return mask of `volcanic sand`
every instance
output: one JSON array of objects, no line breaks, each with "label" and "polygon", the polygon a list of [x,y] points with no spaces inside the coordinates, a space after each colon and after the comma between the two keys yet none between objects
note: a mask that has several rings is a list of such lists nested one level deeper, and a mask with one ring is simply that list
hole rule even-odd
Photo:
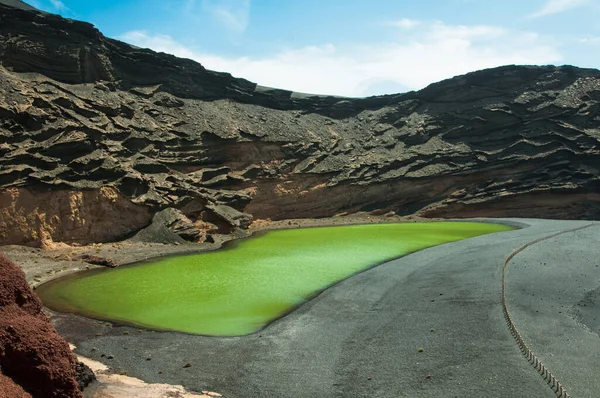
[{"label": "volcanic sand", "polygon": [[[384,264],[341,282],[259,333],[235,338],[206,337],[113,326],[107,323],[66,315],[53,315],[54,321],[62,335],[78,345],[78,353],[103,362],[117,372],[122,371],[152,383],[180,384],[195,391],[208,390],[218,391],[227,397],[368,396],[379,397],[500,396],[555,397],[553,391],[522,356],[504,321],[501,303],[501,270],[506,256],[525,243],[552,233],[588,224],[582,221],[564,221],[517,219],[497,221],[520,224],[523,229],[484,236],[430,248]],[[516,324],[527,343],[573,396],[595,397],[600,385],[594,376],[600,343],[598,332],[589,329],[597,319],[597,309],[593,305],[598,290],[597,249],[600,227],[595,226],[535,244],[516,256],[509,265],[507,280],[508,303]],[[540,307],[534,297],[542,297]]]}]

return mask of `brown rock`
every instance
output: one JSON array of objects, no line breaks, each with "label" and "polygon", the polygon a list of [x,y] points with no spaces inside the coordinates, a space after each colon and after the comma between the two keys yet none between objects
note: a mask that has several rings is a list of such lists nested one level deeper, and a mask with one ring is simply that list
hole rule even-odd
[{"label": "brown rock", "polygon": [[52,397],[82,397],[76,379],[76,361],[67,343],[57,333],[42,311],[42,304],[26,282],[23,272],[0,253],[0,366],[3,374],[0,378],[0,392],[7,391],[14,395],[2,395],[9,397],[15,396]]},{"label": "brown rock", "polygon": [[78,260],[91,264],[105,266],[111,268],[116,268],[118,265],[112,259],[95,255],[83,254],[79,256],[74,259]]},{"label": "brown rock", "polygon": [[51,244],[53,241],[82,244],[111,241],[119,238],[138,230],[150,221],[151,215],[147,207],[135,204],[111,187],[102,187],[98,189],[81,191],[71,190],[35,190],[24,188],[16,188],[0,189],[0,244],[19,244],[38,247]]},{"label": "brown rock", "polygon": [[209,391],[202,391],[202,395],[203,394],[209,397],[222,397],[222,395],[218,393]]},{"label": "brown rock", "polygon": [[0,397],[23,398],[31,398],[31,394],[25,392],[21,386],[17,384],[10,378],[0,373]]}]

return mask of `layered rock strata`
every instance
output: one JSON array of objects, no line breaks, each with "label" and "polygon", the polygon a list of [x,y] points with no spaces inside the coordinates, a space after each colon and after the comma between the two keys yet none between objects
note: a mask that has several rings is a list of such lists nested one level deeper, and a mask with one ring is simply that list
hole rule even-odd
[{"label": "layered rock strata", "polygon": [[0,242],[41,246],[55,241],[83,244],[129,238],[146,229],[138,238],[158,233],[158,240],[210,240],[212,233],[228,233],[248,226],[252,219],[316,218],[360,211],[434,217],[500,216],[504,217],[593,218],[600,216],[600,186],[597,160],[600,153],[600,71],[566,66],[508,66],[475,72],[437,83],[417,92],[362,98],[307,95],[263,87],[228,74],[209,71],[196,62],[131,46],[105,37],[90,24],[0,4]]}]

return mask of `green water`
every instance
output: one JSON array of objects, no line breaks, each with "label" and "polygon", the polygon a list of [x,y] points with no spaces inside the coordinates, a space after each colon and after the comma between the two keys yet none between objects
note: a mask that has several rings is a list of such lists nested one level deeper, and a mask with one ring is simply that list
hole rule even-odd
[{"label": "green water", "polygon": [[505,225],[461,222],[432,222],[367,225],[297,229],[274,231],[240,241],[228,248],[212,252],[164,258],[114,269],[104,269],[82,272],[52,281],[39,287],[36,291],[49,308],[62,312],[74,312],[85,316],[162,330],[172,330],[196,334],[231,336],[252,333],[301,304],[329,285],[376,264],[418,250],[440,244],[494,232],[513,229]]}]

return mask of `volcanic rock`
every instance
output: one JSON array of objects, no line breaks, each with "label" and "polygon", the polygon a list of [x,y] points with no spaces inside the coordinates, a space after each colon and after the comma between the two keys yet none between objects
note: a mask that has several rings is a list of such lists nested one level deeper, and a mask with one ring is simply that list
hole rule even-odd
[{"label": "volcanic rock", "polygon": [[96,377],[92,370],[85,364],[81,362],[76,362],[76,379],[78,387],[82,392],[90,383],[96,380]]},{"label": "volcanic rock", "polygon": [[76,257],[75,260],[79,260],[90,264],[97,265],[105,266],[111,268],[116,268],[118,265],[112,259],[100,256],[87,254],[83,254]]},{"label": "volcanic rock", "polygon": [[42,311],[42,304],[26,282],[23,272],[0,253],[0,395],[6,397],[82,397],[76,379],[77,363],[67,343],[57,333]]},{"label": "volcanic rock", "polygon": [[178,226],[155,227],[184,240],[203,240],[202,225],[213,224],[221,234],[246,228],[253,219],[315,218],[358,212],[436,217],[538,217],[572,219],[600,217],[600,176],[597,159],[600,154],[600,71],[569,66],[507,66],[470,73],[430,85],[418,92],[361,98],[309,95],[269,88],[227,74],[210,71],[193,61],[139,48],[105,37],[89,23],[64,19],[58,16],[0,4],[0,243],[39,246],[55,241],[79,244],[125,239],[152,225],[157,215],[169,208],[183,213]]},{"label": "volcanic rock", "polygon": [[196,242],[202,242],[206,240],[206,234],[207,230],[196,223],[194,223],[179,210],[171,208],[167,208],[155,214],[151,224],[137,233],[130,241],[164,243],[183,243],[187,241]]}]

